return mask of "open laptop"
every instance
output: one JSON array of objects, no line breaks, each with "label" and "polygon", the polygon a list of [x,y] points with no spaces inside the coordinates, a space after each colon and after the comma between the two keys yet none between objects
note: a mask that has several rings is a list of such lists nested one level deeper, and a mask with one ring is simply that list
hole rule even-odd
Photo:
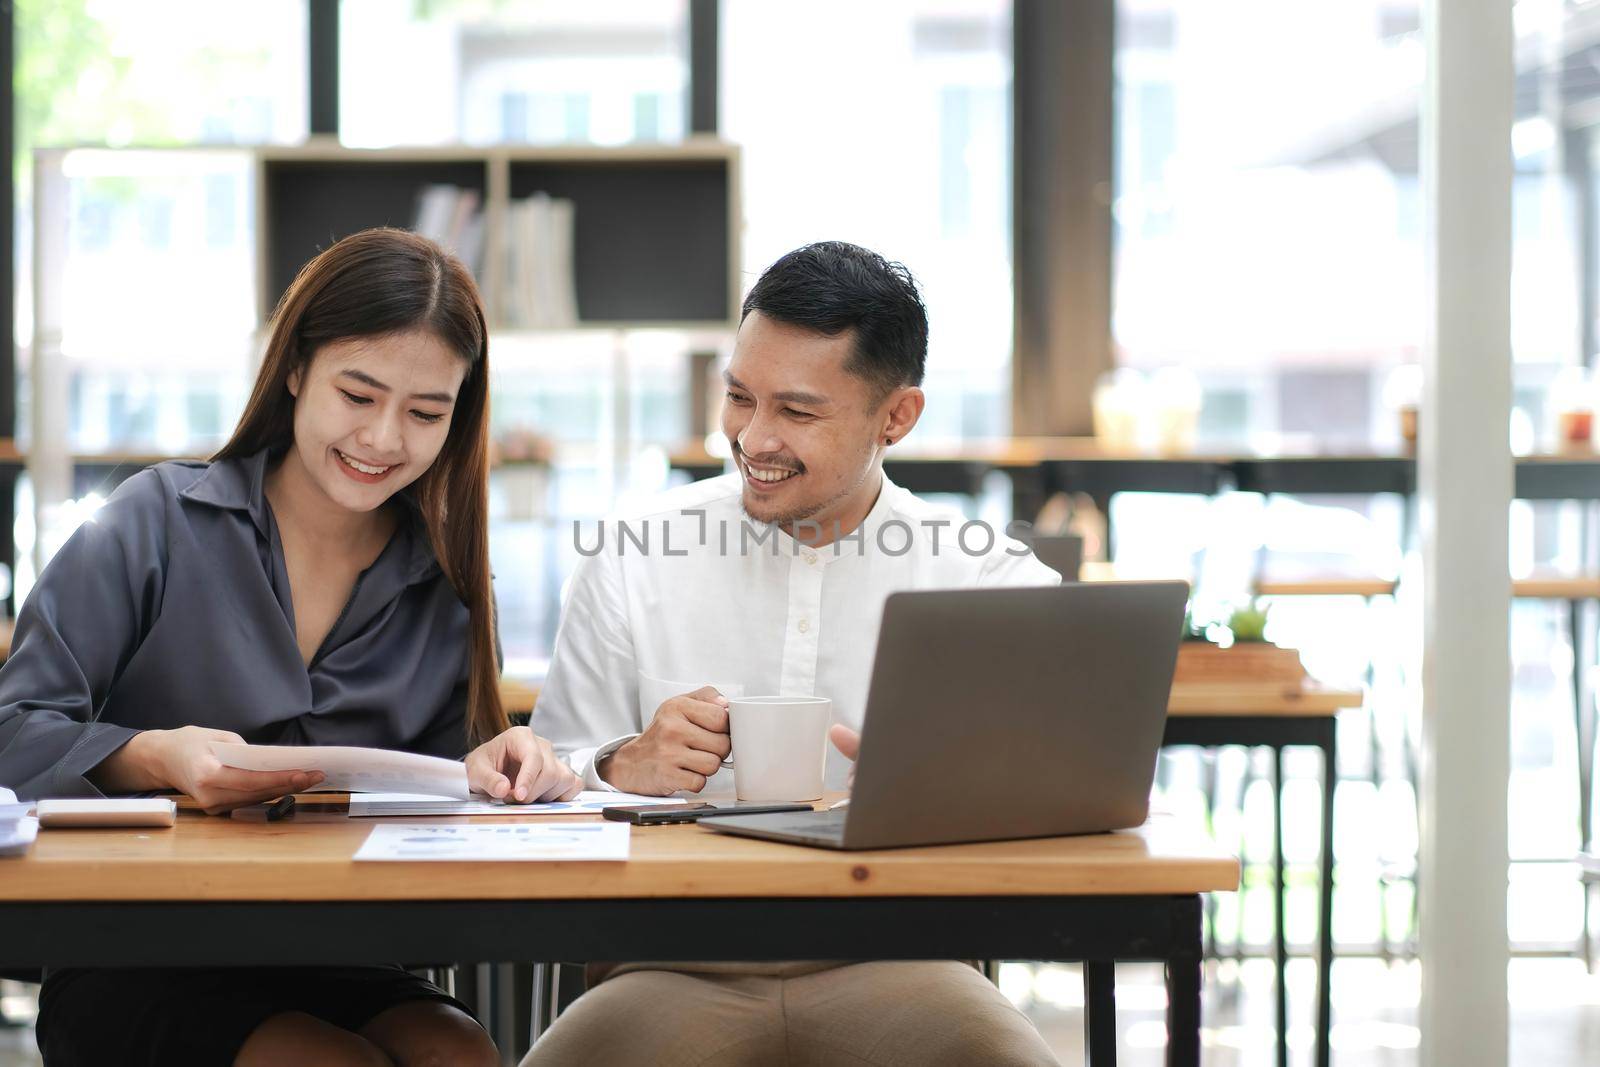
[{"label": "open laptop", "polygon": [[700,824],[720,832],[837,849],[866,849],[1089,833],[1137,826],[1145,822],[1188,592],[1186,582],[1164,581],[896,593],[886,601],[865,715],[861,748],[849,807],[829,811],[704,818]]}]

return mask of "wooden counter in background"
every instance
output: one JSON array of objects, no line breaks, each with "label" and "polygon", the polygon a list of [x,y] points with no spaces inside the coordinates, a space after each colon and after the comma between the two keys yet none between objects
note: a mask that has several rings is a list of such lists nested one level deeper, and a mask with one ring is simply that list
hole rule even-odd
[{"label": "wooden counter in background", "polygon": [[[1334,715],[1340,709],[1360,706],[1364,695],[1358,690],[1335,689],[1308,682],[1300,687],[1263,687],[1253,683],[1213,683],[1173,686],[1169,700],[1169,716],[1256,715],[1277,715],[1289,717]],[[540,685],[514,679],[501,679],[502,701],[509,715],[530,714],[537,700]]]}]

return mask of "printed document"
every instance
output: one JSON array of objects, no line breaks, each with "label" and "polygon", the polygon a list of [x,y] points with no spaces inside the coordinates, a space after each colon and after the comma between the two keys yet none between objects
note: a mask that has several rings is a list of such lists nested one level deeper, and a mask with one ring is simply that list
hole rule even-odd
[{"label": "printed document", "polygon": [[584,791],[572,800],[525,804],[495,800],[476,795],[469,801],[452,801],[424,795],[400,793],[370,793],[352,797],[349,810],[350,817],[495,816],[564,815],[599,815],[604,807],[624,805],[680,805],[688,802],[679,797],[653,797],[605,791]]},{"label": "printed document", "polygon": [[385,823],[375,826],[353,858],[357,861],[568,861],[575,862],[627,860],[629,851],[629,825],[622,823],[581,823],[453,824],[428,823],[410,824]]}]

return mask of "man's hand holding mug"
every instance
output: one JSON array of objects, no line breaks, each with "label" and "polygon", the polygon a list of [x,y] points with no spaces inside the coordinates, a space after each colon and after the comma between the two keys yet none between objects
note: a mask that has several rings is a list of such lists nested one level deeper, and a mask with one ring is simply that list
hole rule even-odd
[{"label": "man's hand holding mug", "polygon": [[617,789],[642,795],[667,796],[679,791],[700,792],[731,751],[727,698],[710,685],[669,699],[662,704],[645,731],[601,760],[596,770],[602,779]]}]

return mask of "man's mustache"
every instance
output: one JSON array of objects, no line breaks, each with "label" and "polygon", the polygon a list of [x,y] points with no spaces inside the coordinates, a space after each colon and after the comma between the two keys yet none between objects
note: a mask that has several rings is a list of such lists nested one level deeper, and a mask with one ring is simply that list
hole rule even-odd
[{"label": "man's mustache", "polygon": [[771,459],[752,456],[748,453],[735,441],[733,447],[735,454],[743,457],[747,460],[760,466],[781,468],[793,471],[797,473],[804,473],[806,467],[797,460],[782,456]]}]

